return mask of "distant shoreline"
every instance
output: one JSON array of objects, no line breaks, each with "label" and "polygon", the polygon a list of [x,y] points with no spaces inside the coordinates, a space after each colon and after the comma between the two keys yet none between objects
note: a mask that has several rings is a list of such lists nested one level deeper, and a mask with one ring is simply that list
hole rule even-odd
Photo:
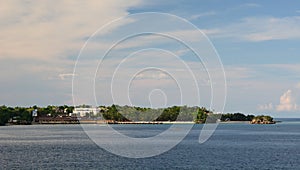
[{"label": "distant shoreline", "polygon": [[218,123],[225,124],[250,124],[250,121],[222,121]]},{"label": "distant shoreline", "polygon": [[[71,123],[55,122],[45,122],[41,123],[25,124],[6,124],[6,126],[23,125],[59,125],[78,124],[107,124],[111,125],[115,124],[130,125],[142,125],[153,124],[151,125],[157,124],[155,125],[162,124],[166,125],[177,124],[198,124],[192,121],[144,121],[126,122],[110,122],[103,120],[79,120],[81,121]],[[250,124],[250,121],[220,121],[215,123],[224,124]],[[279,123],[282,121],[277,121],[275,122]]]},{"label": "distant shoreline", "polygon": [[[78,121],[73,121],[69,122],[65,121],[47,121],[37,122],[33,122],[30,124],[22,124],[6,123],[5,126],[25,125],[56,125],[81,124],[105,124],[112,124],[133,125],[142,125],[153,124],[151,125],[157,124],[155,125],[162,124],[166,125],[177,124],[183,124],[181,125],[188,124],[200,124],[193,121],[121,121],[101,120],[76,120]],[[219,121],[215,123],[224,124],[251,124],[251,121]],[[283,121],[273,121],[276,123],[280,123]],[[202,124],[209,124],[207,123],[199,123]]]}]

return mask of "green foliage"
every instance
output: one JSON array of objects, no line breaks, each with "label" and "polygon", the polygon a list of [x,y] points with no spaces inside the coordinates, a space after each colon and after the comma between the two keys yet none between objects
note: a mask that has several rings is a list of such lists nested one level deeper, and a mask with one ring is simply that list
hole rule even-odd
[{"label": "green foliage", "polygon": [[258,115],[260,116],[255,116],[253,119],[253,120],[263,122],[273,122],[273,118],[270,116],[262,115]]},{"label": "green foliage", "polygon": [[192,121],[195,119],[197,112],[198,107],[176,106],[174,106],[166,108],[144,108],[140,107],[122,106],[113,105],[110,107],[105,107],[101,106],[102,108],[106,108],[100,111],[105,119],[108,120],[113,120],[117,121],[121,119],[121,120],[136,121]]},{"label": "green foliage", "polygon": [[30,110],[31,109],[19,107],[12,108],[12,107],[1,106],[0,109],[0,125],[5,125],[10,119],[14,118],[14,117],[18,119],[18,121],[25,122],[31,122],[32,120],[32,118]]},{"label": "green foliage", "polygon": [[[63,106],[52,106],[50,105],[44,108],[40,108],[35,105],[36,106],[26,108],[24,107],[13,107],[15,108],[4,106],[0,106],[0,125],[5,125],[10,120],[14,119],[18,122],[22,124],[28,124],[33,120],[32,113],[33,110],[36,109],[38,110],[38,116],[47,116],[49,115],[53,117],[60,115],[68,115],[68,114],[73,112],[74,107],[65,105]],[[66,113],[65,111],[66,109]]]},{"label": "green foliage", "polygon": [[164,109],[162,113],[156,120],[157,121],[174,121],[176,120],[178,115],[179,115],[180,107],[176,106],[172,106],[174,107],[171,107]]},{"label": "green foliage", "polygon": [[[262,121],[268,121],[272,122],[273,118],[269,116],[260,115],[255,117],[252,115],[245,115],[241,113],[230,113],[221,115],[219,114],[214,114],[210,111],[203,107],[174,106],[166,108],[155,108],[157,109],[149,108],[138,107],[128,106],[123,106],[114,105],[110,106],[100,106],[100,112],[95,115],[90,115],[94,118],[103,116],[106,120],[123,121],[193,121],[196,123],[204,123],[206,122],[211,123],[215,122],[220,116],[222,121],[230,120],[231,121],[250,121],[256,119]],[[66,116],[73,112],[74,107],[65,105],[61,106],[54,106],[50,105],[46,107],[41,107],[35,106],[27,108],[21,107],[15,107],[15,108],[4,106],[0,106],[0,125],[5,125],[9,120],[13,119],[17,119],[21,122],[30,122],[33,120],[32,115],[32,111],[36,109],[38,110],[38,116],[42,117],[47,116],[55,117],[58,116]],[[89,105],[82,105],[86,107]]]},{"label": "green foliage", "polygon": [[113,106],[109,107],[107,111],[103,113],[103,117],[107,120],[122,121],[128,121],[128,119],[126,118],[121,114],[119,112],[116,105],[111,105]]},{"label": "green foliage", "polygon": [[251,121],[254,117],[254,115],[247,115],[247,116],[241,113],[237,113],[231,114],[233,113],[226,113],[228,114],[223,114],[221,118],[221,121]]},{"label": "green foliage", "polygon": [[5,125],[5,123],[7,123],[8,119],[9,121],[10,115],[13,113],[9,110],[11,109],[9,109],[5,106],[1,106],[0,109],[0,125]]},{"label": "green foliage", "polygon": [[73,106],[66,106],[65,104],[66,108],[66,113],[68,114],[73,112],[74,108]]},{"label": "green foliage", "polygon": [[206,120],[208,116],[209,111],[205,108],[201,107],[203,108],[199,108],[197,112],[196,119],[194,120],[196,124],[197,123],[205,123]]},{"label": "green foliage", "polygon": [[180,108],[180,112],[178,116],[177,117],[177,121],[193,121],[195,120],[197,115],[198,107],[191,107],[183,106],[181,107]]}]

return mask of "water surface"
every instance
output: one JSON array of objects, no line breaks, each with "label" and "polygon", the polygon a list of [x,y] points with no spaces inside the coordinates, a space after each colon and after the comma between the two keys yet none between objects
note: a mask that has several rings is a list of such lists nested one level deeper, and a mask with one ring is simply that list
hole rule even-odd
[{"label": "water surface", "polygon": [[[181,143],[171,150],[161,155],[149,158],[137,159],[126,158],[114,155],[104,150],[98,146],[85,134],[80,125],[42,125],[20,126],[12,126],[0,127],[0,162],[1,168],[8,169],[71,169],[177,169],[284,169],[299,169],[300,165],[300,121],[286,121],[273,125],[228,124],[220,124],[211,138],[203,144],[198,144],[198,138],[202,125],[195,125],[192,130]],[[155,135],[161,132],[169,127],[169,125],[114,125],[114,128],[124,134],[133,137],[147,137]]]}]

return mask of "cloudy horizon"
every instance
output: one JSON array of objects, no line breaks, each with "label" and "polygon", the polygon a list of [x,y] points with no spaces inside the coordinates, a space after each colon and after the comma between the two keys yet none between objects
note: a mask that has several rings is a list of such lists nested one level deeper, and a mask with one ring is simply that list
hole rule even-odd
[{"label": "cloudy horizon", "polygon": [[[279,1],[275,3],[270,0],[264,1],[218,1],[191,1],[187,3],[183,1],[154,1],[148,2],[140,0],[125,2],[119,0],[109,1],[89,1],[89,3],[68,1],[19,1],[15,0],[9,1],[1,0],[0,13],[0,36],[1,48],[0,53],[1,77],[1,89],[0,104],[12,106],[53,105],[72,105],[72,77],[80,75],[73,72],[75,63],[80,52],[86,41],[100,28],[114,20],[133,14],[147,12],[158,12],[167,13],[181,17],[193,24],[205,33],[218,53],[223,64],[226,75],[227,87],[227,98],[224,112],[242,112],[248,114],[269,114],[275,117],[300,117],[300,62],[299,58],[300,26],[300,3],[295,1]],[[114,55],[125,55],[128,51],[136,49],[140,46],[165,49],[171,51],[192,67],[197,65],[190,52],[181,46],[166,46],[172,41],[156,36],[143,36],[121,45]],[[165,62],[164,68],[172,69],[181,80],[187,74],[181,70],[180,62],[172,62],[172,55],[164,51],[154,50],[150,51],[141,51],[141,58],[135,62],[148,64],[151,60],[157,61],[157,66]],[[155,72],[142,72],[136,76],[135,86],[140,84],[144,86],[156,83],[150,79],[159,79],[161,83],[165,81],[166,88],[172,81],[168,73]],[[102,39],[100,44],[90,44],[91,52],[95,47],[98,51],[107,49],[108,36],[112,37],[117,32],[122,33],[122,28],[130,28],[130,24],[136,21],[129,20],[112,28],[97,38]],[[195,38],[195,32],[177,28],[165,32],[186,36],[192,43],[200,40]],[[202,93],[206,97],[206,87],[209,79],[198,66],[197,75],[202,79],[197,83],[203,86]],[[96,75],[100,83],[99,87],[105,87],[106,74]],[[133,100],[141,105],[145,104],[139,95],[132,93]],[[128,74],[134,66],[125,62],[123,73]],[[166,94],[177,94],[176,86],[165,91]],[[92,62],[93,54],[89,53],[89,57],[81,62]],[[99,104],[109,104],[109,100],[100,98]],[[107,68],[116,64],[110,60],[106,60]],[[188,100],[183,104],[194,105],[194,101]],[[173,98],[170,105],[179,103]],[[158,40],[154,47],[151,43]],[[205,101],[203,105],[207,106],[209,102]],[[158,96],[166,95],[160,92]],[[151,59],[149,57],[161,55]],[[82,100],[82,104],[87,101]],[[186,93],[194,93],[190,91]]]}]

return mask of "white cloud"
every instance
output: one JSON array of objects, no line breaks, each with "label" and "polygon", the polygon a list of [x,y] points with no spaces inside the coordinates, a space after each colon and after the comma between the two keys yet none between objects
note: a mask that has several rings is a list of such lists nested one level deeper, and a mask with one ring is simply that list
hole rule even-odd
[{"label": "white cloud", "polygon": [[42,58],[47,60],[61,58],[68,55],[72,51],[73,53],[78,51],[83,44],[83,39],[90,35],[101,26],[112,20],[127,14],[127,9],[132,6],[138,4],[138,1],[132,1],[124,3],[119,0],[107,0],[101,1],[93,0],[88,2],[66,1],[53,1],[49,0],[43,1],[22,1],[13,0],[1,2],[0,23],[0,41],[1,45],[0,58]]},{"label": "white cloud", "polygon": [[276,110],[279,111],[295,111],[299,109],[298,105],[296,104],[295,100],[292,95],[292,91],[290,90],[286,91],[280,98],[280,103],[281,104],[277,105]]},{"label": "white cloud", "polygon": [[156,71],[149,71],[151,72],[146,72],[138,74],[136,77],[136,78],[141,79],[156,79],[160,80],[161,79],[166,79],[170,77],[166,74],[162,72]]},{"label": "white cloud", "polygon": [[288,90],[283,94],[282,94],[280,98],[280,102],[279,104],[274,106],[273,103],[258,105],[258,110],[265,111],[270,111],[275,110],[281,112],[289,112],[296,111],[300,109],[298,105],[297,106],[296,101],[292,94],[292,90]]},{"label": "white cloud", "polygon": [[[82,1],[71,1],[67,0],[55,1],[50,0],[38,1],[28,0],[24,1],[14,0],[0,0],[0,42],[1,46],[0,51],[0,65],[1,71],[0,76],[4,82],[10,83],[1,85],[1,94],[0,99],[1,103],[9,105],[28,105],[37,104],[41,105],[55,102],[60,104],[70,100],[71,81],[61,81],[72,75],[74,63],[75,58],[86,39],[100,27],[114,19],[121,17],[126,16],[129,8],[140,4],[140,0],[134,0],[129,2],[125,2],[121,0],[92,0],[88,2]],[[13,96],[10,100],[7,96]],[[62,73],[71,73],[69,74],[60,74]],[[31,98],[27,99],[30,94]]]},{"label": "white cloud", "polygon": [[57,75],[59,76],[61,80],[64,80],[68,77],[72,77],[76,74],[70,73],[65,73]]},{"label": "white cloud", "polygon": [[216,15],[216,12],[214,11],[208,11],[210,12],[199,13],[201,14],[192,15],[190,18],[191,20],[198,19],[204,17]]}]

